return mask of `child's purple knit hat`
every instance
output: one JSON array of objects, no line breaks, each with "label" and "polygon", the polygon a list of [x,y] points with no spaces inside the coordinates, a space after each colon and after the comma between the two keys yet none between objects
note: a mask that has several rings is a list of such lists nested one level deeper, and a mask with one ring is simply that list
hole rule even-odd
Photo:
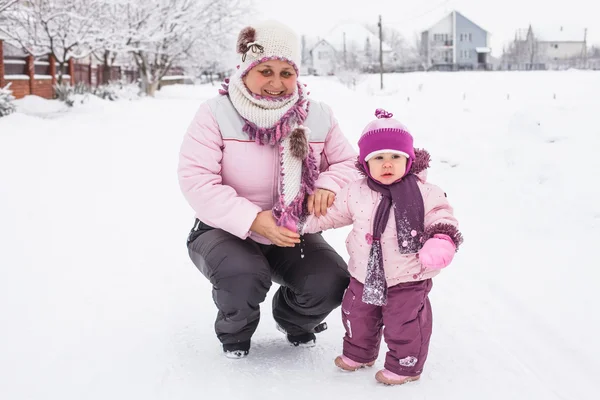
[{"label": "child's purple knit hat", "polygon": [[398,121],[392,118],[393,114],[382,109],[378,109],[374,112],[377,119],[369,123],[363,131],[361,137],[358,142],[359,150],[359,160],[364,167],[365,171],[369,171],[367,161],[375,155],[379,153],[388,152],[400,154],[407,157],[406,173],[408,173],[415,158],[415,154],[413,144],[413,138],[406,127]]}]

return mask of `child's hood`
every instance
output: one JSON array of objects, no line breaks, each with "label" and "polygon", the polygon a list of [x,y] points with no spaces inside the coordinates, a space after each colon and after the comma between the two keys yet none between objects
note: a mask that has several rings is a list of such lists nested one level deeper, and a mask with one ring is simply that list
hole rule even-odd
[{"label": "child's hood", "polygon": [[[427,178],[427,169],[429,168],[430,160],[430,155],[427,151],[423,149],[419,149],[415,148],[415,158],[411,166],[409,173],[417,176],[421,182],[425,183]],[[364,168],[362,163],[357,159],[355,166],[359,171],[362,176],[367,177],[368,175]]]}]

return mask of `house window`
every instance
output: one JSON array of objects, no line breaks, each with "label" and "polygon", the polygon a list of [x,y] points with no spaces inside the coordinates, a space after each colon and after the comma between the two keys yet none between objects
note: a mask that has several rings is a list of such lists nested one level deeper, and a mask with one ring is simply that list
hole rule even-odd
[{"label": "house window", "polygon": [[329,59],[329,53],[327,52],[319,52],[318,55],[318,59],[320,60],[324,60]]},{"label": "house window", "polygon": [[452,55],[451,51],[445,51],[444,57],[444,61],[447,63],[451,63],[452,61]]},{"label": "house window", "polygon": [[554,47],[556,49],[558,49],[558,44],[555,44]]},{"label": "house window", "polygon": [[462,43],[464,35],[464,34],[461,33],[460,36],[460,40]]},{"label": "house window", "polygon": [[468,34],[469,40],[470,43],[472,40],[472,34],[470,33]]}]

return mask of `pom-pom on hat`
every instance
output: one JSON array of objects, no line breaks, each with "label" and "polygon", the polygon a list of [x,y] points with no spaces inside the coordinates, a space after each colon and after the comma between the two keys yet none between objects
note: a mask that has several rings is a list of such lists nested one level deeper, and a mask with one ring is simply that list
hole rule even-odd
[{"label": "pom-pom on hat", "polygon": [[247,74],[250,69],[259,64],[266,61],[276,59],[288,62],[292,65],[298,75],[301,61],[300,41],[296,33],[285,25],[273,20],[269,20],[244,28],[239,34],[237,44],[237,51],[241,56],[241,61],[238,72],[242,77]]},{"label": "pom-pom on hat", "polygon": [[374,112],[377,119],[369,123],[364,129],[358,142],[359,150],[359,159],[366,171],[369,171],[367,161],[377,154],[386,152],[399,154],[407,157],[406,174],[409,170],[415,158],[415,154],[413,144],[413,138],[406,127],[397,120],[392,118],[393,114],[382,109],[378,109]]}]

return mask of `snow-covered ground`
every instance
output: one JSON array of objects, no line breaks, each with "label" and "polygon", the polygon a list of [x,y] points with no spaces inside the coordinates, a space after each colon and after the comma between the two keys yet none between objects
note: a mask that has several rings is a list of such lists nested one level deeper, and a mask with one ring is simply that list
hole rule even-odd
[{"label": "snow-covered ground", "polygon": [[[600,126],[598,122],[600,83],[599,72],[448,73],[387,75],[381,92],[377,75],[360,80],[353,91],[332,78],[305,78],[312,96],[331,104],[344,131],[353,143],[378,106],[392,112],[414,132],[417,147],[427,148],[434,158],[428,179],[446,189],[466,239],[453,264],[436,279],[431,297],[434,311],[434,328],[429,357],[422,380],[400,388],[377,385],[373,374],[383,365],[383,356],[373,369],[343,374],[332,363],[340,351],[343,332],[338,309],[327,319],[329,329],[319,335],[317,348],[291,348],[274,326],[268,297],[249,358],[239,360],[225,359],[213,332],[214,311],[209,284],[188,259],[185,242],[194,215],[179,191],[176,176],[178,149],[184,132],[200,102],[216,93],[217,86],[176,86],[164,88],[155,99],[109,102],[95,99],[71,109],[32,96],[18,102],[20,112],[0,120],[0,399],[36,399],[323,399],[327,398],[480,399],[597,399],[600,388],[600,320],[598,244],[600,240]],[[346,258],[344,242],[348,229],[327,232],[326,236]]]}]

